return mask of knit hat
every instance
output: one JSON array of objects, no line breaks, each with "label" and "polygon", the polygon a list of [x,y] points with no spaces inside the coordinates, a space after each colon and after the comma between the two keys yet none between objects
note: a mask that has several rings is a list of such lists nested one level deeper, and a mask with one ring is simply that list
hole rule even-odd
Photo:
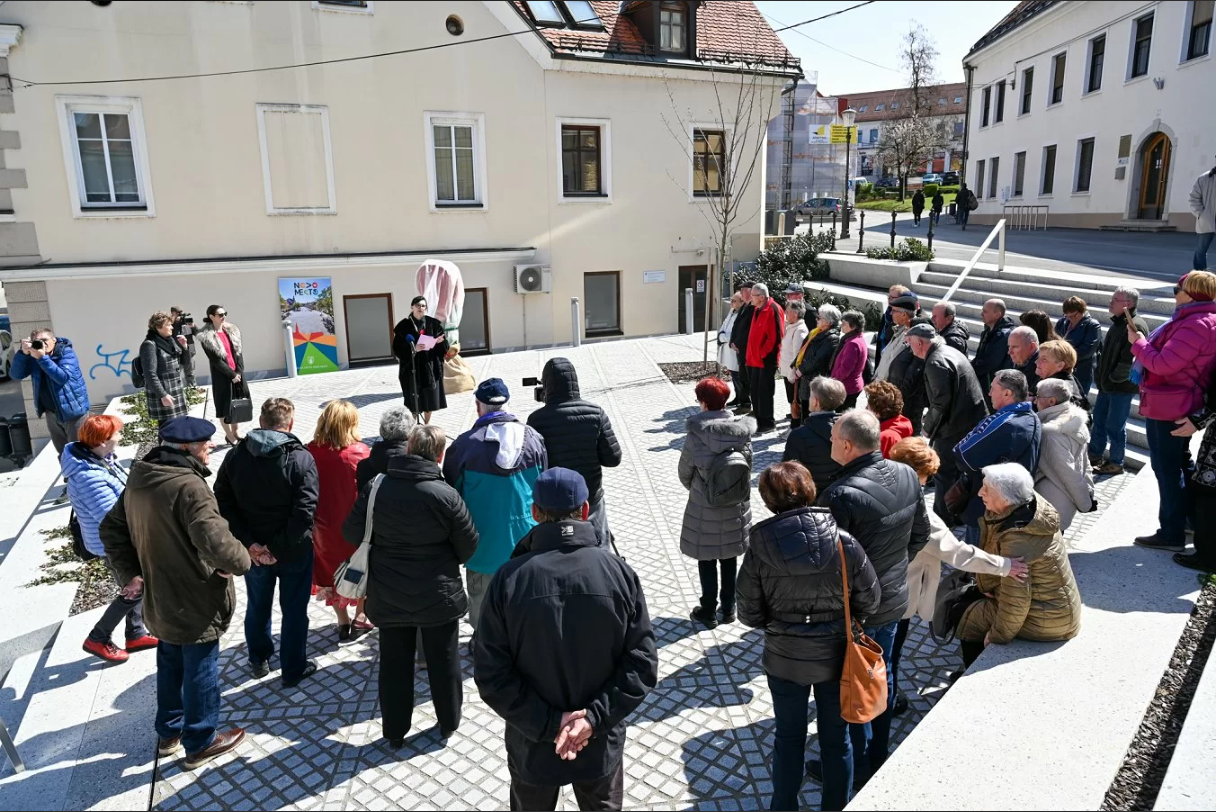
[{"label": "knit hat", "polygon": [[483,381],[476,389],[474,394],[477,401],[487,405],[500,406],[506,404],[510,398],[509,390],[503,380],[495,377]]}]

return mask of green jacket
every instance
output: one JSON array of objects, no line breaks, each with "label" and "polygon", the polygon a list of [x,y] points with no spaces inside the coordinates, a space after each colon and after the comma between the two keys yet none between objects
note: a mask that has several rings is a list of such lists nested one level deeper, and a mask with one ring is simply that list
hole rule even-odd
[{"label": "green jacket", "polygon": [[252,567],[246,548],[235,538],[219,512],[214,495],[205,480],[211,471],[188,453],[163,446],[154,449],[133,465],[126,489],[101,524],[98,530],[106,552],[122,584],[140,575],[144,582],[143,616],[150,632],[167,643],[185,645],[217,641],[227,629],[235,608],[235,591],[232,579],[219,574],[242,575]]}]

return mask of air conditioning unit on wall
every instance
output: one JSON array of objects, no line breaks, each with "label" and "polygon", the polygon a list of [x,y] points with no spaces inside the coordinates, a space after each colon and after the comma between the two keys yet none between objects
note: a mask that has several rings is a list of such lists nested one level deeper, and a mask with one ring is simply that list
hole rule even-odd
[{"label": "air conditioning unit on wall", "polygon": [[547,293],[551,292],[551,270],[549,266],[541,265],[514,265],[515,292],[520,294]]}]

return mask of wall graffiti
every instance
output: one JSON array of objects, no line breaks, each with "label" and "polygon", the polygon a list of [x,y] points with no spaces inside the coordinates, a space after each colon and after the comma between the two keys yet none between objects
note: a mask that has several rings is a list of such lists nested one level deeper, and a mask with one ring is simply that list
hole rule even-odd
[{"label": "wall graffiti", "polygon": [[131,374],[131,362],[128,358],[132,350],[124,349],[114,352],[104,352],[101,343],[96,347],[96,354],[103,359],[102,362],[92,365],[89,369],[89,378],[96,381],[96,372],[100,369],[108,369],[117,377]]}]

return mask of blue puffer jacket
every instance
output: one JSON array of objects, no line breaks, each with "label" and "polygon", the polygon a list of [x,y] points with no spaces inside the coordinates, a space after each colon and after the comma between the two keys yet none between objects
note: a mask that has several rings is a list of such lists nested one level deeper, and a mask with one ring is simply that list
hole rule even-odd
[{"label": "blue puffer jacket", "polygon": [[54,353],[37,361],[33,357],[22,352],[17,352],[14,357],[10,377],[20,380],[30,376],[34,391],[37,417],[41,417],[44,411],[38,403],[38,393],[42,383],[42,376],[46,375],[58,407],[58,417],[65,422],[76,419],[89,412],[89,397],[76,354],[69,339],[57,337]]},{"label": "blue puffer jacket", "polygon": [[479,540],[475,554],[464,566],[471,571],[492,575],[509,559],[517,544],[536,524],[531,514],[533,484],[548,466],[546,450],[540,434],[507,412],[495,412],[482,416],[470,430],[459,436],[448,450],[443,463],[444,478],[464,499],[479,535]]},{"label": "blue puffer jacket", "polygon": [[85,545],[88,550],[98,556],[105,556],[105,550],[98,533],[99,525],[119,498],[126,485],[126,474],[113,457],[103,460],[97,457],[80,442],[73,442],[66,446],[61,457],[61,471],[67,482],[68,496],[79,520]]},{"label": "blue puffer jacket", "polygon": [[954,451],[960,469],[970,473],[972,478],[972,497],[962,518],[966,524],[975,525],[985,511],[983,502],[977,493],[982,484],[982,469],[987,466],[1007,462],[1020,463],[1033,477],[1038,469],[1042,436],[1042,423],[1029,402],[1021,402],[1006,406],[986,418],[955,447]]}]

